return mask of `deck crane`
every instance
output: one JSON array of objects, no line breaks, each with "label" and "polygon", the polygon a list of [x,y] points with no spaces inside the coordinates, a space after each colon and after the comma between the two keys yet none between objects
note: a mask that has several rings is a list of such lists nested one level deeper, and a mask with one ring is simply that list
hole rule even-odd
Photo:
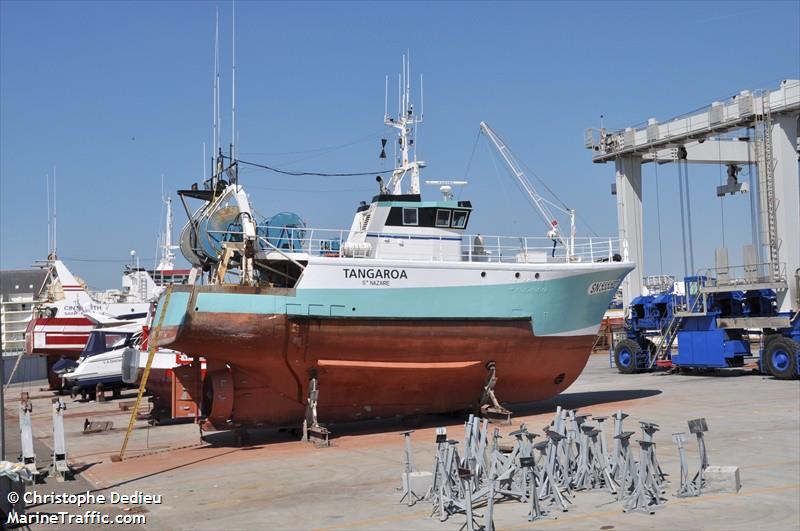
[{"label": "deck crane", "polygon": [[[575,231],[575,209],[561,207],[547,200],[538,193],[520,167],[514,156],[505,144],[491,128],[487,123],[482,121],[480,125],[481,130],[494,145],[526,193],[529,199],[544,221],[550,228],[547,236],[552,239],[560,241],[566,250],[567,261],[571,261],[574,256]],[[552,207],[570,216],[570,233],[568,241],[561,232],[558,221],[552,213],[549,207]]]}]

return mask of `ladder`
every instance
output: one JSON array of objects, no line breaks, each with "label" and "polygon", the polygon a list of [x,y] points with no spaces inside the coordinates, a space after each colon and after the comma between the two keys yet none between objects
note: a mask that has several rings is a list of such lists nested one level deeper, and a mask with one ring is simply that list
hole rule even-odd
[{"label": "ladder", "polygon": [[126,450],[130,435],[133,429],[139,409],[151,368],[157,348],[157,342],[170,300],[173,288],[173,284],[169,284],[165,295],[163,307],[160,310],[160,314],[157,325],[153,330],[148,340],[148,359],[142,376],[140,385],[135,404],[131,411],[131,415],[122,446],[119,455],[112,455],[112,461],[122,461]]},{"label": "ladder", "polygon": [[759,176],[763,183],[764,199],[764,207],[766,212],[767,234],[767,243],[769,255],[771,281],[777,281],[782,280],[779,259],[780,242],[777,235],[777,224],[776,215],[777,203],[775,190],[773,148],[771,139],[772,121],[769,97],[769,91],[763,91],[761,98],[761,113],[756,113],[755,127],[757,142],[757,159]]},{"label": "ladder", "polygon": [[[666,358],[677,336],[683,321],[684,314],[676,311],[676,305],[673,303],[673,316],[662,335],[662,339],[657,348],[655,353],[649,361],[648,369],[652,369],[658,360],[662,360]],[[698,295],[687,313],[694,313],[700,307],[700,301],[705,298]]]}]

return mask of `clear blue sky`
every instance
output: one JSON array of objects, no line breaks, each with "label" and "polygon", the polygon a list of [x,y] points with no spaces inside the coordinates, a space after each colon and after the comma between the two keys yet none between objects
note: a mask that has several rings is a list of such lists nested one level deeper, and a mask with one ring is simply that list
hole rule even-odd
[{"label": "clear blue sky", "polygon": [[[616,234],[616,208],[610,189],[614,171],[612,165],[594,165],[583,145],[584,128],[597,127],[602,113],[607,127],[625,127],[653,117],[665,119],[748,89],[775,88],[782,79],[800,77],[800,2],[536,2],[491,3],[241,2],[236,3],[237,125],[241,158],[301,170],[340,172],[384,169],[377,157],[383,129],[384,75],[396,76],[403,51],[411,49],[413,73],[425,76],[425,123],[419,131],[419,156],[429,162],[426,179],[468,179],[471,183],[459,194],[477,207],[471,229],[485,233],[543,234],[544,229],[504,171],[498,179],[485,138],[477,146],[469,174],[465,175],[481,119],[490,123],[522,160],[542,177],[599,234]],[[131,248],[147,259],[154,257],[159,222],[162,173],[169,191],[202,180],[202,142],[210,144],[214,12],[220,8],[224,142],[230,141],[230,2],[24,2],[0,1],[0,268],[26,267],[47,252],[45,176],[58,166],[58,250],[74,271],[95,287],[118,287],[122,263],[81,261],[73,259],[126,260]],[[374,178],[295,178],[247,170],[241,177],[260,213],[294,210],[315,227],[348,228],[356,205],[376,192]],[[697,265],[712,263],[714,249],[722,240],[721,208],[715,194],[719,168],[691,168]],[[659,167],[664,273],[682,273],[676,167]],[[654,168],[644,167],[645,189],[646,273],[659,273]],[[736,197],[725,200],[726,242],[734,255],[750,235],[748,198]],[[186,222],[176,197],[176,226]]]}]

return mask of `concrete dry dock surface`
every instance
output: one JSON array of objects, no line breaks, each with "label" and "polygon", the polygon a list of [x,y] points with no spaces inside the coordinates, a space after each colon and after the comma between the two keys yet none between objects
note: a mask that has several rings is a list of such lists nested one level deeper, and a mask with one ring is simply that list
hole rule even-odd
[{"label": "concrete dry dock surface", "polygon": [[[442,523],[430,517],[431,505],[422,501],[411,507],[398,504],[403,457],[401,432],[408,427],[394,420],[332,427],[337,436],[331,448],[318,449],[282,434],[254,433],[251,447],[237,447],[230,433],[207,434],[207,443],[200,443],[197,425],[147,426],[138,421],[125,462],[111,463],[110,455],[119,451],[128,418],[114,403],[74,403],[68,398],[66,425],[70,459],[94,493],[142,493],[162,496],[161,504],[118,504],[112,509],[120,513],[143,512],[147,529],[459,529],[465,518],[457,515]],[[556,405],[605,416],[620,408],[630,414],[625,430],[639,432],[638,420],[656,421],[662,428],[656,435],[658,460],[671,479],[667,503],[654,514],[624,514],[619,503],[607,492],[577,492],[568,513],[550,513],[557,518],[527,522],[527,505],[508,501],[495,506],[495,525],[499,529],[800,529],[800,384],[741,372],[712,375],[620,374],[608,368],[607,356],[593,356],[586,370],[571,388],[552,400],[520,408],[513,426],[501,428],[506,434],[524,422],[535,432],[550,421]],[[739,465],[743,489],[738,493],[708,493],[696,498],[675,498],[680,461],[670,434],[688,430],[686,420],[705,416],[710,430],[706,435],[711,465]],[[463,439],[463,418],[424,417],[412,437],[417,465],[421,470],[433,468],[435,426],[447,425],[450,438]],[[50,443],[50,396],[35,392],[34,430],[39,442]],[[114,421],[113,431],[91,435],[80,434],[85,419]],[[35,487],[40,492],[71,492],[84,486],[50,480]],[[687,443],[687,457],[694,472],[698,465],[697,447],[692,436]],[[16,404],[7,399],[7,418],[16,418]]]}]

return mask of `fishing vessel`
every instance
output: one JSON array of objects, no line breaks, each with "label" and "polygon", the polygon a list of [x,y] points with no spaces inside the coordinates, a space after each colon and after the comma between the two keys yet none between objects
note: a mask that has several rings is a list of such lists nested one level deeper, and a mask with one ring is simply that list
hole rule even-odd
[{"label": "fishing vessel", "polygon": [[[276,216],[268,220],[255,213],[239,180],[234,148],[227,157],[217,148],[213,174],[206,182],[178,192],[185,204],[190,197],[201,201],[180,236],[182,254],[199,271],[205,271],[206,284],[175,286],[160,297],[156,321],[163,320],[156,343],[186,353],[206,356],[207,367],[202,404],[208,427],[223,429],[253,424],[279,426],[298,425],[314,405],[321,421],[332,422],[452,411],[481,406],[490,390],[505,404],[544,400],[566,389],[584,369],[602,317],[624,276],[634,268],[616,239],[576,239],[573,225],[567,235],[527,180],[533,202],[548,223],[546,238],[468,234],[474,203],[453,198],[453,182],[439,181],[441,198],[422,200],[419,175],[427,163],[417,159],[414,129],[421,121],[411,104],[408,66],[404,60],[398,116],[384,116],[385,124],[397,131],[399,158],[387,183],[378,177],[378,194],[357,207],[349,230],[323,230],[306,227],[296,216]],[[516,159],[487,124],[481,126],[512,168]]]}]

